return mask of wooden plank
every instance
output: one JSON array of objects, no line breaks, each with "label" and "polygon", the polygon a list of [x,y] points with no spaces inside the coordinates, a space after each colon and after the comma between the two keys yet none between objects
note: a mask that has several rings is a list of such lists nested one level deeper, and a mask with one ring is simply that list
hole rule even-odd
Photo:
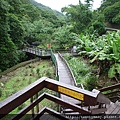
[{"label": "wooden plank", "polygon": [[106,114],[111,114],[113,112],[116,107],[116,106],[113,102],[107,109]]},{"label": "wooden plank", "polygon": [[114,112],[113,110],[111,114],[117,114],[119,112],[120,108],[120,106],[116,106],[116,108],[114,110]]},{"label": "wooden plank", "polygon": [[114,110],[114,112],[113,110],[111,114],[117,114],[119,112],[120,108],[120,102],[116,101],[118,102],[115,103],[116,107]]},{"label": "wooden plank", "polygon": [[92,109],[91,112],[92,114],[96,114],[105,113],[107,110],[107,108],[94,108],[96,109]]},{"label": "wooden plank", "polygon": [[119,111],[118,110],[117,114],[120,114],[120,108]]},{"label": "wooden plank", "polygon": [[112,90],[118,88],[120,89],[120,83],[116,84],[111,86],[105,87],[101,89],[98,89],[102,92],[109,90]]}]

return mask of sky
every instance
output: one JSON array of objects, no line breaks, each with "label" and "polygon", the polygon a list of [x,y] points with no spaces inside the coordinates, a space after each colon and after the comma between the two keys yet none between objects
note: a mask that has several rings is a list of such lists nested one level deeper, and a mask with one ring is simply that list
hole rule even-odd
[{"label": "sky", "polygon": [[[79,0],[34,0],[37,2],[49,7],[54,10],[56,10],[60,12],[61,12],[61,8],[66,6],[66,7],[71,4],[76,5],[79,3]],[[101,3],[102,0],[94,0],[93,7],[92,9],[95,9],[99,7]],[[81,0],[82,3],[84,3],[84,0]]]}]

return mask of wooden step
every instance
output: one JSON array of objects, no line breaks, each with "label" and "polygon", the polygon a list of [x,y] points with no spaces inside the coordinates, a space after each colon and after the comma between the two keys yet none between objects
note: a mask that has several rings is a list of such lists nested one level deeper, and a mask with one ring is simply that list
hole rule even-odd
[{"label": "wooden step", "polygon": [[64,109],[63,112],[64,113],[72,114],[70,113],[74,114],[72,113],[79,114],[79,112],[74,111],[71,109]]},{"label": "wooden step", "polygon": [[106,114],[119,114],[120,108],[120,102],[116,101],[115,103],[111,103],[107,108]]},{"label": "wooden step", "polygon": [[106,112],[107,110],[107,108],[95,108],[91,110],[91,113],[94,114],[101,114]]},{"label": "wooden step", "polygon": [[114,112],[113,110],[111,114],[117,114],[120,110],[120,102],[116,101],[118,102],[115,103],[116,107],[114,110]]}]

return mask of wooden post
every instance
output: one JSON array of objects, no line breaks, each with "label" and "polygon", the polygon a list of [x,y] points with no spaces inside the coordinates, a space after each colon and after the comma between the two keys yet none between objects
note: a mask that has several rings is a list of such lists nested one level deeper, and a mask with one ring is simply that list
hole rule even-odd
[{"label": "wooden post", "polygon": [[[32,110],[31,109],[33,119],[34,117],[34,106]],[[30,101],[32,104],[34,99],[33,98],[33,95],[30,100]]]},{"label": "wooden post", "polygon": [[[38,114],[39,110],[39,102],[36,106],[36,111]],[[38,92],[36,95],[36,100],[38,97]]]}]

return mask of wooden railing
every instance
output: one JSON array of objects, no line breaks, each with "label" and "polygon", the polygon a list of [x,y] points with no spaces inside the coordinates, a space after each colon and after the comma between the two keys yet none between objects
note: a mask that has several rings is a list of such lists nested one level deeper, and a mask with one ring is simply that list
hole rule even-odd
[{"label": "wooden railing", "polygon": [[110,99],[113,101],[120,100],[120,83],[113,85],[106,87],[105,87],[101,89],[99,90]]},{"label": "wooden railing", "polygon": [[[22,90],[21,90],[4,100],[5,101],[0,102],[0,118],[2,118],[29,99],[30,99],[35,95],[38,97],[33,101],[29,105],[24,108],[12,118],[14,120],[19,119],[25,115],[28,111],[32,110],[33,118],[33,120],[36,116],[34,114],[34,110],[33,110],[36,105],[45,98],[55,102],[66,107],[78,112],[82,114],[91,114],[94,112],[88,108],[89,109],[85,109],[81,107],[71,103],[69,103],[66,101],[64,101],[61,99],[52,95],[45,93],[38,96],[38,93],[44,88],[46,88],[60,93],[71,97],[80,101],[85,101],[83,102],[89,105],[96,105],[97,103],[102,104],[108,104],[110,103],[109,99],[108,99],[97,90],[93,90],[92,92],[75,87],[70,85],[64,84],[58,81],[44,77],[43,77],[33,83]],[[38,109],[36,115],[40,116],[39,110]],[[57,112],[56,113],[57,115]]]}]

